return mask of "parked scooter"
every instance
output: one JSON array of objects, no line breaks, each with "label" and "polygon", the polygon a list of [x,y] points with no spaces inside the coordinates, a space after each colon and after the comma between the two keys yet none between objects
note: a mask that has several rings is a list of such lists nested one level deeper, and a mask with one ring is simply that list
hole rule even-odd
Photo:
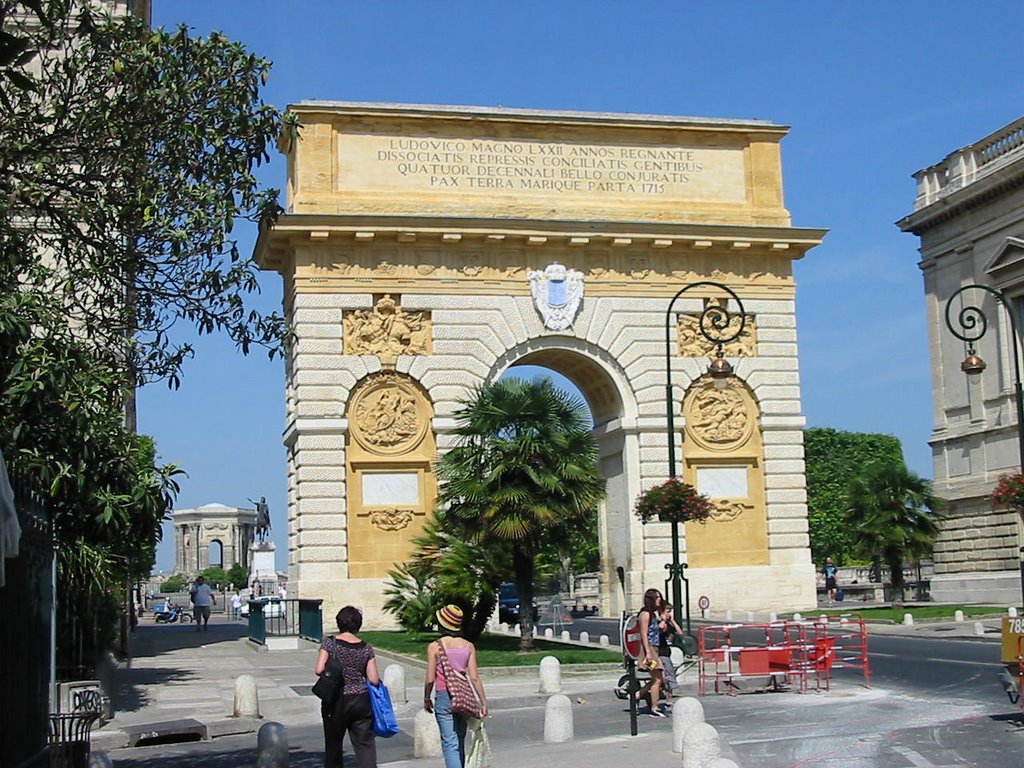
[{"label": "parked scooter", "polygon": [[187,623],[192,621],[192,616],[180,606],[169,603],[165,605],[164,610],[154,612],[156,623]]}]

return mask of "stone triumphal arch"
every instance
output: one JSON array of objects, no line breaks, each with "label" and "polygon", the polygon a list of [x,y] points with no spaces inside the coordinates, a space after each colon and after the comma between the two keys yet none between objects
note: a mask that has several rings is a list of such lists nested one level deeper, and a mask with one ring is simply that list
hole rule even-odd
[{"label": "stone triumphal arch", "polygon": [[[196,508],[177,509],[172,513],[175,541],[175,572],[192,578],[210,566],[217,565],[227,569],[236,564],[250,568],[250,548],[254,540],[256,517],[254,509],[231,507],[216,502]],[[219,557],[219,563],[213,556],[215,552]]]},{"label": "stone triumphal arch", "polygon": [[679,473],[715,499],[716,513],[708,524],[684,526],[683,554],[694,593],[710,595],[714,605],[739,609],[810,607],[816,599],[808,542],[792,262],[820,241],[824,231],[793,228],[783,202],[779,144],[787,129],[770,122],[424,106],[305,102],[293,107],[302,129],[280,145],[288,160],[287,208],[273,228],[262,231],[256,257],[284,278],[285,311],[297,334],[286,365],[290,578],[302,596],[324,597],[326,616],[346,601],[363,605],[371,625],[389,623],[380,611],[385,573],[408,555],[411,537],[422,528],[437,491],[431,462],[452,444],[453,413],[474,387],[517,365],[536,364],[561,372],[581,387],[593,414],[608,491],[600,516],[602,609],[635,608],[645,587],[662,584],[671,554],[669,524],[640,524],[630,511],[639,491],[668,477],[664,339],[668,301],[679,289],[705,279],[729,285],[743,301],[748,327],[725,350],[737,373],[724,390],[713,387],[706,373],[711,348],[696,330],[696,317],[721,297],[700,289],[685,292],[671,316],[673,404]]}]

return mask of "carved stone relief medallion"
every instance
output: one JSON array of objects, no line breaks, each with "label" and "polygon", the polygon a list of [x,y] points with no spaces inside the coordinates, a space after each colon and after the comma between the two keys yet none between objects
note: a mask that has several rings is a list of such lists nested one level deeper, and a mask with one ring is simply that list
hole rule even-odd
[{"label": "carved stone relief medallion", "polygon": [[357,310],[346,312],[343,319],[344,339],[344,353],[354,355],[377,355],[382,358],[393,359],[400,355],[420,355],[429,354],[429,322],[424,312],[406,313],[390,295],[383,295],[372,310]]},{"label": "carved stone relief medallion", "polygon": [[686,399],[685,414],[687,431],[691,433],[696,441],[704,447],[714,450],[729,450],[737,447],[748,440],[754,428],[755,420],[746,395],[739,385],[731,384],[723,389],[716,389],[710,380],[696,382],[697,391]]},{"label": "carved stone relief medallion", "polygon": [[356,440],[366,449],[381,454],[396,454],[404,452],[418,444],[425,434],[429,421],[420,395],[406,378],[397,374],[385,373],[372,378],[355,393],[352,407],[350,427]]}]

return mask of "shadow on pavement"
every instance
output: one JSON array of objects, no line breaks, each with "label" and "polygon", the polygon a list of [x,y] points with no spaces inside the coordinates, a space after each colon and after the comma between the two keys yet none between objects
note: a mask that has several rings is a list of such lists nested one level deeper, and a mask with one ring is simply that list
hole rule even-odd
[{"label": "shadow on pavement", "polygon": [[246,624],[230,623],[211,623],[208,629],[197,631],[194,624],[151,624],[138,626],[131,636],[129,661],[116,674],[111,698],[115,712],[137,712],[152,704],[152,697],[146,692],[146,687],[199,679],[198,674],[191,670],[173,666],[173,657],[168,657],[168,666],[152,666],[152,659],[184,649],[190,649],[222,643],[234,643],[248,634]]}]

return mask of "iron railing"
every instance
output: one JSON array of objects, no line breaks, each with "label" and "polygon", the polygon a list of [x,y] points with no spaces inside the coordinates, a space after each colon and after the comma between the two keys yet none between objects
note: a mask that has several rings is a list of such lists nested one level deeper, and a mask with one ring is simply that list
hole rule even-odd
[{"label": "iron railing", "polygon": [[297,637],[318,642],[322,639],[322,601],[318,599],[284,599],[271,597],[248,602],[248,631],[250,639],[264,645],[268,637]]},{"label": "iron railing", "polygon": [[18,556],[4,560],[5,586],[0,587],[0,677],[0,711],[7,717],[15,717],[16,727],[9,720],[0,739],[0,765],[22,767],[47,764],[48,719],[51,694],[53,583],[54,544],[50,515],[41,495],[20,479],[11,477],[21,533]]}]

